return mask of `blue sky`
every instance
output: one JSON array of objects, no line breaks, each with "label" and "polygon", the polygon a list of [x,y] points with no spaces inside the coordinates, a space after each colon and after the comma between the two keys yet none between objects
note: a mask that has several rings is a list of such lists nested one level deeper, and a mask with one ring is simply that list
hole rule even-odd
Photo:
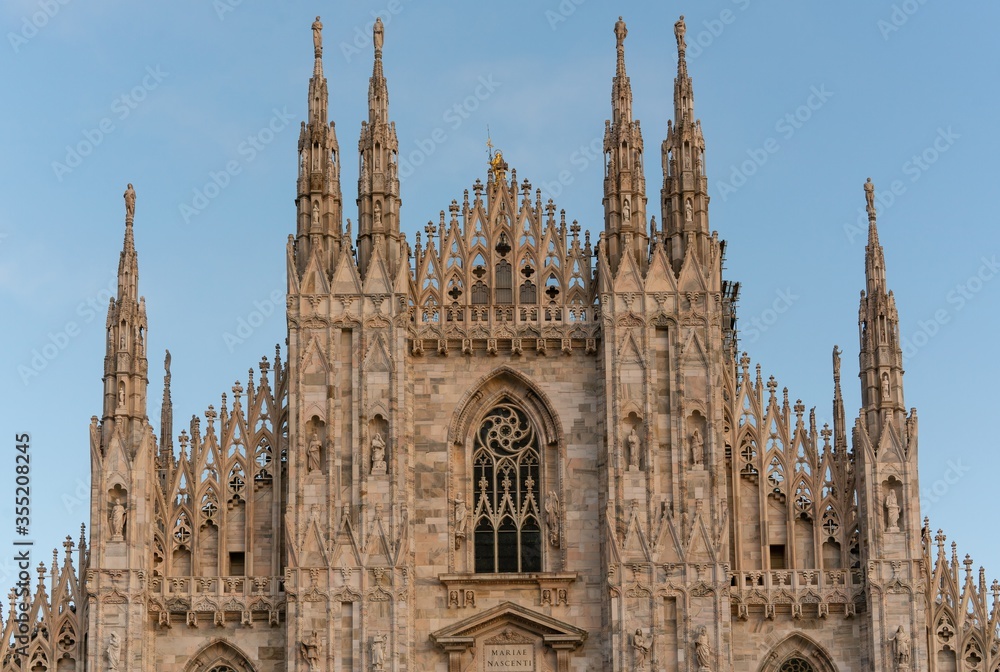
[{"label": "blue sky", "polygon": [[[311,21],[321,13],[325,27],[325,67],[342,155],[345,214],[354,220],[355,150],[371,72],[370,25],[378,13],[386,23],[385,68],[404,170],[402,220],[410,238],[485,172],[487,128],[511,165],[595,235],[602,227],[600,148],[615,63],[613,24],[621,13],[629,25],[626,59],[645,142],[650,212],[658,217],[659,150],[672,109],[675,44],[671,28],[679,14],[687,15],[690,70],[707,143],[712,225],[728,243],[728,278],[741,282],[741,346],[825,422],[831,417],[831,347],[844,349],[844,387],[850,423],[860,402],[857,381],[857,297],[863,285],[863,180],[871,175],[880,191],[880,232],[907,348],[906,403],[919,409],[923,511],[994,577],[1000,574],[1000,538],[980,531],[1000,467],[1000,443],[987,422],[997,405],[997,257],[1000,247],[993,197],[1000,144],[994,27],[1000,20],[1000,5],[922,0],[839,4],[717,0],[632,4],[577,0],[486,3],[434,2],[271,3],[231,0],[146,4],[68,0],[12,0],[2,4],[0,58],[8,103],[0,108],[0,139],[7,159],[0,164],[0,305],[4,319],[0,435],[7,468],[0,470],[0,494],[13,492],[13,435],[28,431],[32,436],[35,562],[88,519],[88,418],[101,412],[102,327],[123,236],[122,192],[129,181],[137,190],[136,240],[149,320],[150,418],[158,425],[162,349],[172,350],[175,430],[212,404],[283,338],[284,241],[293,228],[297,128],[306,111],[307,82],[312,68]],[[0,549],[13,541],[12,501],[0,502]],[[9,565],[0,561],[0,583],[9,584]]]}]

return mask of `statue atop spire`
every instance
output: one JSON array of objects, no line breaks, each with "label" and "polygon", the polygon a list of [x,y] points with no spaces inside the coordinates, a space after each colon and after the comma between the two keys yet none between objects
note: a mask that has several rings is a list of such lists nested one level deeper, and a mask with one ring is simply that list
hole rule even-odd
[{"label": "statue atop spire", "polygon": [[378,55],[382,50],[384,42],[384,26],[381,17],[377,18],[373,28],[373,41],[376,52]]},{"label": "statue atop spire", "polygon": [[322,55],[322,31],[323,25],[318,15],[312,25],[315,58],[319,59]]},{"label": "statue atop spire", "polygon": [[136,198],[136,193],[131,183],[128,183],[127,188],[123,195],[125,200],[126,210],[126,221],[131,223],[134,218]]},{"label": "statue atop spire", "polygon": [[618,20],[615,25],[614,32],[616,37],[618,49],[623,49],[623,44],[628,33],[627,28],[622,16],[619,16]]},{"label": "statue atop spire", "polygon": [[686,43],[685,39],[686,29],[686,25],[683,14],[681,15],[678,21],[675,23],[674,30],[678,46],[678,50],[682,53],[686,51]]},{"label": "statue atop spire", "polygon": [[866,200],[866,207],[869,219],[870,220],[874,220],[876,216],[875,203],[875,188],[870,176],[864,185]]}]

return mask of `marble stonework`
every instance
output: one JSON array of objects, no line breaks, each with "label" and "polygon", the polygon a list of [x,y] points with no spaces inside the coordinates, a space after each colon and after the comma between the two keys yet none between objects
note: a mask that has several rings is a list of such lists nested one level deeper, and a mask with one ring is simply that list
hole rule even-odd
[{"label": "marble stonework", "polygon": [[626,22],[614,24],[617,62],[605,139],[604,226],[595,239],[524,181],[497,150],[479,178],[410,244],[401,231],[398,143],[381,62],[394,46],[376,23],[368,118],[361,124],[356,236],[344,221],[339,144],[329,116],[320,17],[311,25],[315,60],[300,137],[295,224],[286,246],[288,351],[260,361],[249,377],[175,434],[167,353],[158,437],[148,417],[147,311],[138,291],[135,189],[128,185],[118,291],[108,315],[102,414],[91,419],[92,508],[89,537],[66,541],[64,558],[41,572],[32,607],[44,622],[17,668],[9,645],[15,621],[7,617],[1,670],[131,670],[147,672],[558,671],[817,672],[995,670],[1000,661],[993,639],[997,617],[984,581],[920,521],[916,413],[904,406],[899,321],[878,237],[873,182],[865,183],[870,229],[859,317],[862,411],[849,427],[841,393],[840,350],[833,349],[833,427],[818,427],[815,414],[736,348],[737,284],[723,279],[724,244],[709,226],[705,140],[695,115],[683,17],[675,27],[678,55],[673,112],[663,144],[660,207],[648,209],[642,136],[625,67]]}]

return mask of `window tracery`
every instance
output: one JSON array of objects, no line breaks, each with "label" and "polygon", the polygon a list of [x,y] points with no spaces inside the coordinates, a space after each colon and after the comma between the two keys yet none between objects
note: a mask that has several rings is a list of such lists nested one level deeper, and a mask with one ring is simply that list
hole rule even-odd
[{"label": "window tracery", "polygon": [[787,660],[783,663],[779,669],[779,672],[815,672],[813,666],[802,658],[795,657]]},{"label": "window tracery", "polygon": [[473,457],[473,485],[475,496],[475,569],[477,573],[541,571],[542,536],[539,512],[540,470],[539,440],[535,429],[525,413],[513,404],[503,403],[491,410],[481,423],[475,438]]}]

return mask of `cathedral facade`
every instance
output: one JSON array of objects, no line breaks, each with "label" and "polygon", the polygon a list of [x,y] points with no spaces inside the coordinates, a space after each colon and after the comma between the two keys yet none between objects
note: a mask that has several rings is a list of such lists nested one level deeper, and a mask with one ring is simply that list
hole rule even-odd
[{"label": "cathedral facade", "polygon": [[865,183],[869,222],[859,323],[862,410],[849,426],[841,394],[840,351],[833,349],[833,427],[817,426],[816,416],[739,351],[736,313],[739,285],[723,278],[725,244],[710,227],[705,145],[687,65],[684,20],[674,26],[679,50],[673,112],[661,150],[663,177],[656,208],[647,201],[642,138],[625,64],[626,24],[615,24],[617,62],[604,138],[604,229],[593,239],[495,153],[482,175],[410,244],[402,233],[397,141],[383,69],[384,27],[376,22],[368,118],[360,126],[356,229],[345,219],[337,138],[322,67],[322,25],[313,24],[314,68],[298,144],[297,207],[287,246],[287,344],[175,435],[168,352],[158,430],[149,420],[146,306],[139,293],[134,191],[129,184],[117,296],[109,306],[101,415],[91,420],[92,497],[89,533],[46,568],[30,594],[11,598],[0,651],[3,671],[105,672],[597,672],[997,672],[1000,591],[928,530],[919,513],[917,413],[904,407],[899,322],[878,236],[873,184]]}]

